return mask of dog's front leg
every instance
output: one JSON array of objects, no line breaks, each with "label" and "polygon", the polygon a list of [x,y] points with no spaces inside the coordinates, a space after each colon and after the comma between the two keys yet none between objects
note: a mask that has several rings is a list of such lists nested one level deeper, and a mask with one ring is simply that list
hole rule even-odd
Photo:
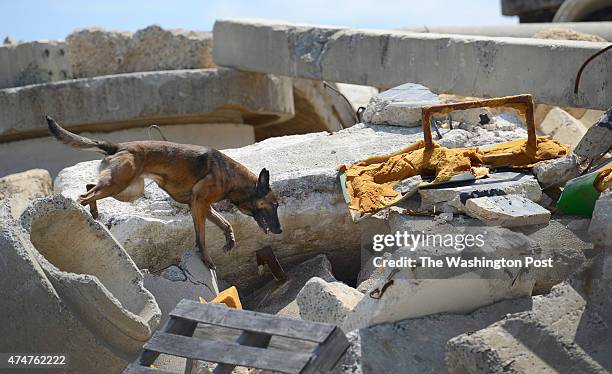
[{"label": "dog's front leg", "polygon": [[226,243],[223,249],[225,252],[229,252],[235,245],[235,236],[231,224],[218,212],[211,206],[209,209],[208,216],[207,218],[223,231],[225,235]]},{"label": "dog's front leg", "polygon": [[200,251],[203,262],[212,270],[216,269],[216,268],[206,248],[205,235],[205,224],[208,213],[210,207],[207,202],[197,198],[192,202],[191,207],[192,219],[193,219],[196,237],[196,244]]}]

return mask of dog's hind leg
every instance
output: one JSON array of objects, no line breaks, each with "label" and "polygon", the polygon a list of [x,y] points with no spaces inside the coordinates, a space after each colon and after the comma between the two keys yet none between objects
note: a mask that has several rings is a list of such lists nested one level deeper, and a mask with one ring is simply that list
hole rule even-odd
[{"label": "dog's hind leg", "polygon": [[[92,216],[94,219],[98,219],[99,215],[96,201],[94,200],[89,204],[90,208],[90,212]],[[87,184],[86,187],[87,192],[88,192],[97,185],[93,184]]]},{"label": "dog's hind leg", "polygon": [[224,217],[211,206],[209,210],[207,218],[223,231],[226,239],[226,243],[223,249],[225,252],[229,252],[235,245],[235,238],[232,226]]},{"label": "dog's hind leg", "polygon": [[134,159],[132,155],[126,152],[120,152],[112,156],[107,157],[106,162],[106,167],[100,171],[99,179],[96,185],[84,194],[80,196],[78,200],[81,205],[90,205],[98,200],[111,196],[116,196],[128,187],[138,175],[135,165]]}]

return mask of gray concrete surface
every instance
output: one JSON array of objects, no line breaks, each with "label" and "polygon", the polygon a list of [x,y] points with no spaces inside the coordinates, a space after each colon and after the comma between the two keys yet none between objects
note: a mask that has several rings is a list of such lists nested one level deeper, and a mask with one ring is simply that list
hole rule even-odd
[{"label": "gray concrete surface", "polygon": [[34,199],[48,196],[53,190],[51,177],[48,171],[41,169],[33,169],[25,172],[10,175],[0,178],[0,201],[5,200],[10,207],[13,219],[18,219],[31,201]]},{"label": "gray concrete surface", "polygon": [[501,196],[492,196],[468,199],[465,206],[465,212],[469,215],[480,220],[487,225],[507,227],[521,226],[547,223],[551,216],[550,212],[522,195],[512,194]]},{"label": "gray concrete surface", "polygon": [[340,325],[346,318],[348,313],[360,302],[364,295],[355,289],[341,282],[329,282],[323,279],[316,277],[312,277],[304,286],[297,295],[296,300],[298,306],[301,319],[318,322]]},{"label": "gray concrete surface", "polygon": [[589,228],[589,234],[594,244],[602,249],[612,249],[612,189],[608,189],[602,193],[596,202]]},{"label": "gray concrete surface", "polygon": [[587,58],[607,45],[603,43],[549,40],[424,34],[390,30],[362,30],[328,26],[309,25],[257,20],[217,20],[213,32],[215,41],[213,53],[215,63],[244,70],[381,87],[391,87],[408,82],[419,83],[438,93],[453,93],[467,96],[490,97],[529,93],[539,102],[565,106],[606,109],[612,100],[612,59],[601,58],[593,61],[582,76],[579,95],[573,93],[573,80],[565,77],[574,77],[578,68]]},{"label": "gray concrete surface", "polygon": [[421,85],[409,83],[406,83],[380,93],[371,98],[363,114],[364,122],[382,125],[397,125],[411,127],[417,127],[421,126],[422,112],[422,107],[426,105],[433,105],[441,103],[440,99],[427,88]]},{"label": "gray concrete surface", "polygon": [[0,89],[42,83],[59,81],[72,78],[72,74],[69,56],[69,52],[67,44],[63,41],[33,41],[4,45],[0,45]]},{"label": "gray concrete surface", "polygon": [[108,131],[157,124],[231,123],[245,123],[256,125],[284,120],[293,117],[294,111],[290,80],[268,75],[242,73],[232,69],[195,69],[123,74],[81,79],[0,90],[0,111],[4,114],[0,120],[0,142],[48,135],[44,115],[50,115],[67,128],[77,131]]}]

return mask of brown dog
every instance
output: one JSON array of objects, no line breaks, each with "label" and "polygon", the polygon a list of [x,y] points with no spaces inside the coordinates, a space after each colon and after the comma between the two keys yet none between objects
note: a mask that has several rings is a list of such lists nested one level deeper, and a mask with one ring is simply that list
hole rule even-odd
[{"label": "brown dog", "polygon": [[244,166],[215,149],[200,146],[181,144],[163,141],[136,141],[115,144],[86,138],[72,133],[62,128],[51,117],[46,117],[50,133],[61,142],[76,148],[98,151],[106,155],[100,164],[99,179],[96,185],[87,185],[87,192],[79,197],[79,204],[91,206],[92,214],[97,215],[96,200],[111,197],[124,202],[133,201],[144,193],[144,177],[152,179],[177,202],[189,205],[194,223],[196,235],[196,243],[201,252],[203,261],[213,270],[215,267],[205,247],[205,222],[207,218],[224,231],[226,239],[225,251],[231,250],[235,244],[233,229],[229,222],[213,209],[212,204],[228,198],[243,213],[253,217],[264,233],[272,232],[278,235],[282,232],[277,213],[278,204],[276,195],[269,186],[269,173],[264,167],[258,177]]}]

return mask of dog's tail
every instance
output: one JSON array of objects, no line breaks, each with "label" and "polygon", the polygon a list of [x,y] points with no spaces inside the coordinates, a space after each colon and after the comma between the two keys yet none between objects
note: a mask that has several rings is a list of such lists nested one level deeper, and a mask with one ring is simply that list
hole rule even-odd
[{"label": "dog's tail", "polygon": [[118,145],[109,142],[91,139],[72,133],[59,126],[53,118],[46,116],[46,119],[49,131],[56,139],[62,143],[69,145],[73,147],[85,150],[90,150],[102,153],[106,155],[110,155],[115,154],[118,150]]}]

